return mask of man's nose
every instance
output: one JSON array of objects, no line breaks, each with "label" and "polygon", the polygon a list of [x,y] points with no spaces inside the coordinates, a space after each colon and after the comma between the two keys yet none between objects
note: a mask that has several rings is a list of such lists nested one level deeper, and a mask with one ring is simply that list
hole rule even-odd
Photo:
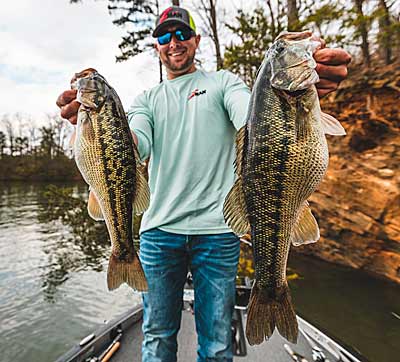
[{"label": "man's nose", "polygon": [[181,42],[176,38],[175,34],[173,35],[172,36],[169,46],[170,44],[170,48],[176,47],[177,45],[181,45]]}]

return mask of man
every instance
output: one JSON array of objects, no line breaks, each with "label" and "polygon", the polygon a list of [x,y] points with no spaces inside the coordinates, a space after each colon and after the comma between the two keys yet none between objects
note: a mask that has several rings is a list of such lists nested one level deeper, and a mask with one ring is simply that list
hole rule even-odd
[{"label": "man", "polygon": [[[179,7],[171,7],[162,12],[157,21],[153,35],[157,40],[155,47],[167,72],[167,80],[137,97],[127,114],[142,161],[150,157],[149,178],[151,193],[150,206],[143,217],[141,231],[140,257],[150,290],[142,295],[144,307],[142,362],[176,362],[177,343],[176,338],[180,325],[183,289],[188,269],[192,271],[195,294],[194,312],[198,337],[198,362],[215,361],[232,362],[231,323],[235,293],[235,281],[239,252],[239,240],[225,224],[222,212],[224,198],[232,186],[234,178],[233,163],[235,155],[234,144],[236,132],[245,122],[250,91],[238,77],[226,71],[208,73],[197,69],[194,63],[194,57],[200,41],[193,19],[187,10]],[[336,89],[340,81],[346,77],[350,56],[342,50],[322,49],[315,53],[320,80],[317,91],[322,96]],[[78,105],[75,99],[76,91],[66,91],[58,99],[57,103],[62,109],[60,115],[75,124]]]}]

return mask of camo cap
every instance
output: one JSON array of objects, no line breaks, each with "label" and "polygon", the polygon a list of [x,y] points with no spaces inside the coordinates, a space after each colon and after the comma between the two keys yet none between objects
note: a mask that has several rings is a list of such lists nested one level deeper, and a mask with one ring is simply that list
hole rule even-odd
[{"label": "camo cap", "polygon": [[196,33],[196,27],[193,18],[187,10],[180,7],[175,6],[171,6],[162,12],[156,21],[156,26],[153,32],[152,36],[157,37],[163,34],[168,26],[176,24],[180,24],[184,25],[192,30]]}]

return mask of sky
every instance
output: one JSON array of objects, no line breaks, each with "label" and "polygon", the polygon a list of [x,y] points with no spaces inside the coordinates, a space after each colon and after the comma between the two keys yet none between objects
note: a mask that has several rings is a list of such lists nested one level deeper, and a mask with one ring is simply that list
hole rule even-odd
[{"label": "sky", "polygon": [[[69,88],[69,81],[75,73],[89,67],[97,69],[117,91],[127,111],[135,96],[158,83],[159,79],[158,59],[154,51],[145,52],[124,62],[116,63],[115,56],[121,54],[118,48],[122,35],[126,34],[126,29],[113,25],[111,17],[107,9],[108,0],[84,0],[77,4],[70,4],[69,0],[19,0],[11,2],[3,2],[0,15],[0,121],[4,115],[22,114],[40,124],[44,122],[45,114],[55,114],[59,112],[55,102],[60,93]],[[207,64],[208,60],[213,59],[213,44],[203,36],[199,51],[199,58],[206,61],[202,66],[207,70],[212,70],[215,65],[212,61]],[[245,7],[246,0],[219,0],[226,10],[237,13],[237,9]],[[228,21],[230,16],[221,11],[218,15],[221,21]],[[199,15],[192,11],[199,30],[201,30]],[[162,8],[169,6],[171,0],[160,0]],[[190,1],[181,1],[181,5],[191,9]]]},{"label": "sky", "polygon": [[13,114],[17,112],[39,118],[44,114],[59,112],[55,102],[58,95],[64,90],[69,88],[69,82],[73,74],[89,67],[96,68],[118,92],[126,110],[132,102],[135,96],[158,82],[158,60],[151,52],[142,54],[122,63],[115,63],[115,56],[120,54],[118,47],[125,30],[112,24],[112,19],[107,10],[107,1],[84,0],[81,4],[70,4],[68,0],[19,0],[2,4],[0,16],[0,117],[5,114]]}]

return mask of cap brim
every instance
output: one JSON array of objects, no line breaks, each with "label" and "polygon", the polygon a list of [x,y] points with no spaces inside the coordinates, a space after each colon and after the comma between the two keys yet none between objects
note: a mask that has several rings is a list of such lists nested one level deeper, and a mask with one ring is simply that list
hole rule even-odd
[{"label": "cap brim", "polygon": [[157,37],[163,34],[169,26],[176,25],[176,24],[181,25],[183,25],[188,28],[192,30],[188,24],[182,20],[176,19],[167,19],[161,24],[157,26],[154,30],[152,34],[153,37]]}]

